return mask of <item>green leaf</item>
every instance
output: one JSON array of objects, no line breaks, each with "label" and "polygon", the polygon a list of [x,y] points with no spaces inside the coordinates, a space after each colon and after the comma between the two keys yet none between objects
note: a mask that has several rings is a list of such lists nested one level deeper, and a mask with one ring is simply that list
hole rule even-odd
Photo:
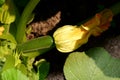
[{"label": "green leaf", "polygon": [[50,65],[49,62],[48,62],[43,59],[39,60],[41,61],[38,61],[37,65],[39,74],[39,80],[45,80],[46,76],[47,77],[49,70]]},{"label": "green leaf", "polygon": [[33,67],[33,64],[35,60],[35,58],[29,58],[25,59],[27,60],[27,62],[25,61],[27,63],[23,63],[26,64],[27,68],[27,74],[30,80],[39,80],[39,76],[35,71],[35,67]]},{"label": "green leaf", "polygon": [[5,58],[6,55],[12,55],[10,54],[14,53],[15,47],[16,49],[16,44],[9,41],[0,39],[0,59],[3,58]]},{"label": "green leaf", "polygon": [[16,67],[24,74],[27,75],[27,68],[24,64],[20,64]]},{"label": "green leaf", "polygon": [[0,0],[0,8],[5,2],[5,0]]},{"label": "green leaf", "polygon": [[48,36],[44,36],[42,37],[41,37],[34,39],[31,40],[19,45],[18,48],[24,52],[35,51],[41,49],[43,49],[50,48],[53,43],[53,41],[52,37]]},{"label": "green leaf", "polygon": [[5,34],[4,36],[4,34],[0,36],[0,39],[5,39],[12,42],[16,44],[16,40],[15,40],[14,36],[13,36],[10,34]]},{"label": "green leaf", "polygon": [[10,55],[8,55],[7,54],[5,63],[2,70],[2,71],[6,70],[15,66],[15,60],[14,56]]},{"label": "green leaf", "polygon": [[23,43],[24,38],[25,34],[25,31],[28,20],[32,13],[34,9],[40,1],[41,0],[29,0],[29,1],[25,8],[24,9],[19,21],[18,25],[17,26],[16,39],[18,43]]},{"label": "green leaf", "polygon": [[34,71],[33,73],[32,71],[31,76],[29,76],[29,80],[39,80],[39,75],[37,75]]},{"label": "green leaf", "polygon": [[70,54],[67,59],[65,63],[64,69],[64,73],[67,80],[120,80],[120,59],[117,59],[108,54],[108,53],[105,49],[101,48],[93,48],[86,52],[86,54],[83,52],[75,52]]},{"label": "green leaf", "polygon": [[12,68],[7,70],[3,72],[2,73],[2,80],[30,80],[26,77],[28,76],[26,76],[20,71],[14,68]]}]

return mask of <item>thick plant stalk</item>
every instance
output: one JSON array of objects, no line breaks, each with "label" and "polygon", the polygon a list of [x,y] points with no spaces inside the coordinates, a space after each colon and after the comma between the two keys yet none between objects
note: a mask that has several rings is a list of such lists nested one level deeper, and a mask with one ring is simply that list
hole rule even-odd
[{"label": "thick plant stalk", "polygon": [[53,40],[51,36],[44,36],[42,37],[41,37],[34,39],[28,41],[17,46],[17,48],[23,51],[24,52],[36,51],[42,49],[50,48],[52,46],[53,42]]},{"label": "thick plant stalk", "polygon": [[114,13],[112,14],[116,15],[120,13],[120,2],[118,2],[118,3],[114,5],[111,7],[110,6],[110,10]]},{"label": "thick plant stalk", "polygon": [[41,0],[30,0],[26,7],[25,8],[22,15],[21,16],[21,17],[18,24],[17,29],[16,39],[18,43],[22,43],[23,41],[24,35],[25,37],[25,30],[27,22],[32,12],[36,6],[40,1]]},{"label": "thick plant stalk", "polygon": [[4,34],[8,34],[9,32],[10,25],[9,24],[5,24],[3,25],[5,29],[3,33]]}]

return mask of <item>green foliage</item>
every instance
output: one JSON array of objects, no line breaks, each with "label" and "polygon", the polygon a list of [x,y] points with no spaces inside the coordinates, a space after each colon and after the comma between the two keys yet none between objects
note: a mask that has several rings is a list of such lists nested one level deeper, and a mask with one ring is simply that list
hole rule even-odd
[{"label": "green foliage", "polygon": [[[50,64],[50,63],[43,59],[41,59],[38,61],[36,61],[36,57],[46,52],[54,47],[53,44],[53,40],[51,36],[45,36],[34,39],[28,41],[26,38],[25,33],[26,30],[28,34],[31,30],[32,29],[26,29],[27,24],[31,22],[34,18],[34,14],[33,11],[36,6],[40,1],[41,0],[14,0],[14,2],[11,0],[0,0],[0,25],[4,30],[4,32],[1,31],[0,38],[0,80],[45,80],[49,72]],[[71,53],[67,59],[65,64],[64,69],[65,76],[67,80],[102,80],[120,80],[120,67],[119,59],[116,59],[112,57],[102,48],[93,48],[86,52],[87,53],[81,52],[77,52]],[[115,7],[111,7],[112,11],[118,10],[120,9],[114,8]],[[22,11],[20,7],[25,7]],[[117,14],[120,12],[118,11],[114,13]],[[117,6],[118,7],[120,3]],[[69,46],[64,46],[67,47]]]},{"label": "green foliage", "polygon": [[3,58],[7,55],[9,55],[13,53],[16,47],[16,44],[8,41],[6,40],[0,40],[0,58]]},{"label": "green foliage", "polygon": [[13,37],[10,33],[8,34],[4,34],[0,36],[1,41],[2,39],[5,40],[9,41],[16,44],[16,39],[15,41],[14,35]]},{"label": "green foliage", "polygon": [[50,64],[44,60],[42,61],[38,64],[37,63],[38,67],[39,79],[39,80],[43,80],[47,77],[49,70]]},{"label": "green foliage", "polygon": [[108,53],[105,49],[101,48],[94,48],[89,50],[85,53],[86,52],[74,52],[70,54],[65,63],[64,69],[64,73],[67,80],[120,80],[120,66],[119,68],[120,64],[120,59],[117,59],[108,54]]},{"label": "green foliage", "polygon": [[[29,21],[30,23],[32,19],[33,20],[34,15],[32,12],[37,4],[38,4],[40,0],[30,0],[27,5],[23,5],[26,6],[22,14],[17,12],[21,12],[20,11],[16,9],[18,8],[13,4],[12,0],[6,0],[5,3],[0,3],[2,5],[0,8],[0,27],[4,27],[4,31],[0,36],[0,80],[42,80],[40,79],[44,80],[46,77],[49,70],[49,63],[44,61],[45,62],[42,62],[37,65],[36,64],[37,70],[36,72],[33,66],[33,64],[36,62],[35,59],[39,55],[44,53],[50,49],[51,49],[52,43],[53,45],[53,40],[51,36],[45,36],[41,37],[31,40],[28,41],[25,37],[25,35],[26,27]],[[20,1],[24,3],[24,1]],[[43,69],[44,67],[44,71]],[[42,72],[43,70],[43,74]]]},{"label": "green foliage", "polygon": [[5,0],[0,0],[0,6],[2,6],[5,2]]},{"label": "green foliage", "polygon": [[24,42],[25,30],[26,32],[25,28],[26,30],[26,25],[30,17],[31,15],[32,17],[32,12],[40,0],[30,0],[24,9],[22,14],[21,15],[20,19],[17,26],[16,39],[18,43],[20,43]]},{"label": "green foliage", "polygon": [[3,71],[2,76],[2,80],[29,80],[29,78],[20,71],[18,69],[14,68],[10,68],[10,69]]},{"label": "green foliage", "polygon": [[8,55],[7,54],[5,63],[2,70],[3,71],[4,71],[10,68],[13,68],[15,64],[15,60],[14,56],[10,55]]}]

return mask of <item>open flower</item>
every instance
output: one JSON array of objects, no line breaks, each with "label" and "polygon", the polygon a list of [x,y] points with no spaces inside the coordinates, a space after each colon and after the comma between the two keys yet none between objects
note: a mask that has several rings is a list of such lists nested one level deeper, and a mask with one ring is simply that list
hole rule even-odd
[{"label": "open flower", "polygon": [[4,27],[0,27],[0,34],[1,36],[4,30]]},{"label": "open flower", "polygon": [[110,9],[106,9],[104,10],[99,13],[98,13],[92,18],[88,21],[82,25],[81,26],[77,26],[67,25],[59,28],[54,32],[53,36],[55,41],[56,47],[59,51],[64,53],[71,52],[78,48],[82,45],[86,43],[87,43],[88,39],[90,36],[91,35],[95,36],[99,36],[102,32],[108,29],[110,25],[110,23],[112,20],[113,14],[111,10]]}]

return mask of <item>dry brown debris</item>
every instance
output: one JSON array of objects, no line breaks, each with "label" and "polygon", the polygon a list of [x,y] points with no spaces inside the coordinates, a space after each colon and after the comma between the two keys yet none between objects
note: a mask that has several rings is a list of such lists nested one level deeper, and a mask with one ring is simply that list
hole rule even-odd
[{"label": "dry brown debris", "polygon": [[56,13],[58,14],[56,14],[50,18],[44,21],[42,21],[34,22],[28,25],[28,28],[31,27],[31,33],[29,34],[27,34],[27,38],[30,39],[38,37],[43,35],[47,35],[49,31],[53,29],[60,21],[61,20],[60,16],[61,18],[61,12],[60,11]]}]

